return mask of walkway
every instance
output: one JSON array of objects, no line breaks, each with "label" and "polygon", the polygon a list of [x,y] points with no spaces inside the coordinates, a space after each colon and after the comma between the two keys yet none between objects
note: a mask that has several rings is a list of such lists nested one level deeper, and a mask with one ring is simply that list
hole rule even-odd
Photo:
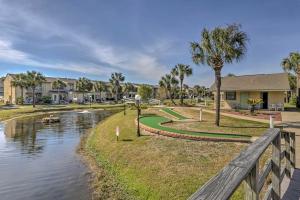
[{"label": "walkway", "polygon": [[296,168],[293,173],[291,180],[289,181],[285,179],[283,182],[282,187],[282,192],[283,196],[282,199],[287,200],[300,200],[300,112],[282,112],[282,121],[290,126],[290,127],[285,129],[285,130],[293,132],[295,132],[295,153],[296,157],[295,166]]}]

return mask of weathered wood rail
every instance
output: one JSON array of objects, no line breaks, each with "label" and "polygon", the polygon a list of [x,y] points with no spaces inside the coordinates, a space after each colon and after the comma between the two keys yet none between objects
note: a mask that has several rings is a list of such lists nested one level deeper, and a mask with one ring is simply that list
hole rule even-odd
[{"label": "weathered wood rail", "polygon": [[[263,195],[265,200],[279,200],[281,196],[281,183],[285,175],[290,178],[291,176],[291,171],[295,164],[295,133],[282,131],[276,128],[274,129],[268,129],[261,137],[251,144],[245,149],[233,160],[219,172],[216,176],[211,179],[203,186],[196,191],[189,199],[192,200],[225,200],[230,198],[243,181],[244,183],[245,200],[257,200],[260,198],[260,194],[269,174],[271,173],[271,184],[268,185],[268,189]],[[259,168],[259,162],[260,158],[270,145],[272,146],[272,156],[261,170]]]}]

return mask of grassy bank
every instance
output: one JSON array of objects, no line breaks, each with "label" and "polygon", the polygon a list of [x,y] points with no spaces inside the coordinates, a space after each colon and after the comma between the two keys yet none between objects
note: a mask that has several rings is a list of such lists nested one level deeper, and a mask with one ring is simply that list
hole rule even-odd
[{"label": "grassy bank", "polygon": [[64,111],[69,111],[79,109],[119,109],[124,106],[120,104],[114,105],[96,104],[88,105],[71,104],[67,105],[38,105],[34,108],[30,105],[19,106],[15,108],[8,109],[2,106],[0,106],[0,121],[8,119],[25,115],[33,114],[37,114],[49,112]]},{"label": "grassy bank", "polygon": [[[118,183],[118,187],[111,186],[107,185],[105,179],[94,180],[98,186],[98,192],[105,190],[109,197],[114,198],[119,186],[124,190],[124,199],[132,198],[137,199],[186,199],[200,186],[204,184],[232,159],[246,145],[233,143],[221,143],[192,141],[168,138],[157,136],[144,136],[137,138],[134,120],[136,116],[136,111],[128,111],[126,116],[121,113],[116,114],[108,118],[97,126],[94,131],[89,137],[85,145],[85,149],[88,155],[92,157],[100,167],[96,171],[104,169]],[[116,142],[115,130],[118,125],[120,129],[120,140]],[[236,195],[238,200],[240,194],[239,190]]]}]

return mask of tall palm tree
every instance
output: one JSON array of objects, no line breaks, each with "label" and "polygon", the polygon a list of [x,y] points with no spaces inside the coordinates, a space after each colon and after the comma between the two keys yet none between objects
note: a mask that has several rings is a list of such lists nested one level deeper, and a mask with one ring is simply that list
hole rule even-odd
[{"label": "tall palm tree", "polygon": [[119,97],[119,93],[120,93],[122,89],[121,84],[125,79],[125,78],[122,73],[118,73],[116,72],[112,74],[111,73],[111,78],[109,80],[111,85],[112,93],[115,94],[115,101],[118,102]]},{"label": "tall palm tree", "polygon": [[92,81],[84,77],[79,78],[76,82],[76,89],[77,91],[82,93],[83,99],[84,102],[85,100],[85,94],[86,92],[90,92],[93,88],[93,84]]},{"label": "tall palm tree", "polygon": [[245,54],[246,50],[246,44],[248,40],[247,34],[241,31],[239,25],[233,24],[226,27],[217,27],[213,30],[210,31],[206,29],[203,29],[202,34],[202,38],[200,42],[192,42],[191,47],[192,59],[195,64],[206,64],[214,70],[215,74],[216,96],[216,118],[215,123],[218,127],[220,124],[220,99],[221,77],[221,71],[225,63],[231,63],[240,61]]},{"label": "tall palm tree", "polygon": [[60,91],[65,89],[67,86],[66,82],[63,81],[59,79],[55,80],[52,84],[52,89],[56,90],[58,94],[58,102],[60,105],[60,99],[61,101],[60,96]]},{"label": "tall palm tree", "polygon": [[[288,57],[283,59],[281,63],[281,65],[285,71],[290,71],[294,72],[297,77],[297,84],[296,88],[297,88],[299,84],[300,74],[300,53],[298,52],[291,52]],[[296,91],[298,97],[297,100],[298,98],[297,102],[299,102],[299,98],[300,94],[299,95],[299,90]],[[299,103],[297,103],[298,108],[299,107]]]},{"label": "tall palm tree", "polygon": [[123,87],[123,91],[125,95],[129,96],[129,93],[132,92],[136,92],[137,90],[137,89],[134,84],[128,82],[126,83],[125,83]]},{"label": "tall palm tree", "polygon": [[160,79],[159,84],[160,87],[165,89],[166,97],[170,99],[175,106],[177,104],[175,103],[173,97],[174,99],[174,96],[176,88],[176,84],[178,84],[178,81],[173,75],[169,74],[164,75],[166,76],[161,77],[161,81]]},{"label": "tall palm tree", "polygon": [[36,89],[39,85],[40,87],[42,83],[46,81],[46,79],[41,73],[34,71],[27,71],[26,76],[26,86],[32,90],[33,102],[33,107],[35,107],[36,101]]},{"label": "tall palm tree", "polygon": [[27,76],[23,73],[19,74],[16,74],[13,78],[12,82],[12,86],[16,87],[20,87],[21,91],[21,103],[23,106],[24,100],[24,88],[28,87],[27,86],[26,77]]},{"label": "tall palm tree", "polygon": [[100,96],[100,101],[101,99],[101,94],[102,92],[106,92],[107,90],[107,86],[104,82],[100,81],[96,81],[94,84],[94,88],[95,92],[99,92]]},{"label": "tall palm tree", "polygon": [[172,74],[174,74],[179,77],[180,85],[180,96],[181,104],[183,104],[183,84],[184,78],[189,76],[192,75],[192,68],[188,65],[181,64],[177,64],[172,70]]}]

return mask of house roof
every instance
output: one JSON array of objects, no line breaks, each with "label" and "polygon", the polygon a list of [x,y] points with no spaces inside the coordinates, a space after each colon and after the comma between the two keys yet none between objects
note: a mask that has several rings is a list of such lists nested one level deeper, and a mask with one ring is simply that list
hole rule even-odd
[{"label": "house roof", "polygon": [[[290,90],[290,87],[288,77],[288,73],[275,73],[273,74],[262,74],[248,75],[238,76],[222,77],[221,82],[221,91],[275,91],[285,91]],[[210,87],[211,92],[216,90],[215,83]]]},{"label": "house roof", "polygon": [[[69,78],[53,77],[45,77],[46,81],[46,82],[51,83],[58,79],[67,83],[76,83],[76,79]],[[9,74],[6,75],[8,76],[14,77],[18,74],[13,74],[9,73]]]}]

